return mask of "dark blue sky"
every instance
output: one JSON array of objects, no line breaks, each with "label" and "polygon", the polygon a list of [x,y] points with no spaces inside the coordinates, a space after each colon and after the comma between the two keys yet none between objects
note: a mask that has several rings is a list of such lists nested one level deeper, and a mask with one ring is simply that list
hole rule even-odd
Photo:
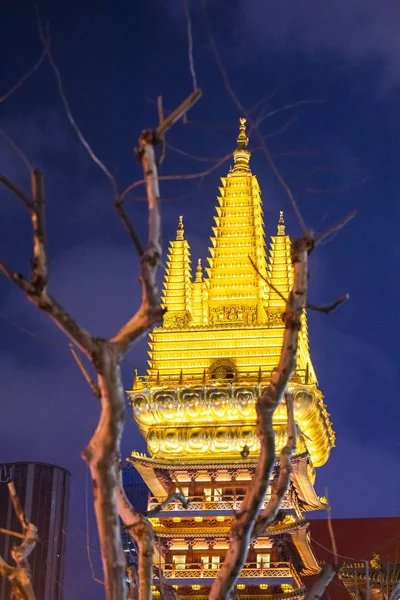
[{"label": "dark blue sky", "polygon": [[[308,315],[312,356],[338,439],[327,466],[318,470],[316,488],[322,496],[327,485],[335,517],[399,515],[399,376],[398,372],[400,321],[398,315],[400,275],[399,211],[400,53],[398,34],[400,11],[395,1],[304,2],[300,13],[292,2],[249,1],[210,3],[209,20],[234,90],[247,108],[271,94],[270,111],[304,100],[323,101],[283,111],[267,119],[261,128],[287,181],[294,188],[307,223],[320,230],[354,207],[359,211],[357,219],[313,256],[310,283],[312,302],[328,302],[348,291],[351,301],[332,316]],[[175,107],[191,90],[185,21],[182,1],[54,2],[40,3],[45,19],[51,22],[52,45],[73,114],[93,148],[118,179],[121,188],[142,175],[132,153],[140,130],[156,124],[155,98],[162,93],[166,109]],[[139,302],[137,259],[130,242],[113,209],[111,185],[81,147],[66,118],[48,65],[44,65],[21,89],[1,105],[1,124],[45,175],[52,293],[94,334],[109,336],[133,313]],[[92,582],[85,547],[85,466],[79,457],[97,420],[98,407],[70,356],[63,336],[6,281],[0,278],[0,460],[43,460],[63,465],[72,472],[66,598],[100,599],[102,591]],[[191,1],[196,74],[204,96],[190,114],[188,124],[178,124],[167,139],[174,146],[201,157],[219,158],[233,150],[239,113],[226,92],[209,44],[200,3]],[[183,213],[193,258],[206,257],[220,175],[227,173],[229,162],[201,180],[162,183],[165,246],[174,235],[178,216]],[[2,65],[0,94],[6,91],[41,53],[31,1],[15,0],[7,4],[0,27]],[[0,254],[22,272],[28,273],[31,241],[29,221],[18,203],[1,189]],[[267,236],[275,232],[279,209],[285,210],[289,233],[296,236],[298,228],[282,190],[278,187],[262,153],[254,152],[251,163],[262,188]],[[0,140],[1,171],[27,189],[29,176],[18,157]],[[212,163],[187,159],[169,149],[161,174],[194,173],[208,168]],[[134,368],[145,371],[146,344],[144,339],[124,361],[124,383],[130,387]],[[129,203],[130,214],[145,239],[146,208],[142,189],[136,190]],[[129,412],[123,446],[125,456],[133,449],[145,450]],[[90,521],[94,562],[99,575],[96,537],[92,517]]]}]

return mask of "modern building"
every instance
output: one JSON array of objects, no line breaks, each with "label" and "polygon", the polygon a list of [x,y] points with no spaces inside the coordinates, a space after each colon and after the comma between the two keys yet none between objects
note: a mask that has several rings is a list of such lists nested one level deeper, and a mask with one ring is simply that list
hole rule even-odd
[{"label": "modern building", "polygon": [[[191,499],[187,510],[174,501],[153,521],[157,544],[156,559],[162,566],[168,582],[177,588],[180,599],[205,600],[227,552],[230,527],[254,472],[259,450],[256,428],[255,402],[269,381],[279,359],[284,330],[282,315],[293,280],[290,239],[286,233],[283,212],[268,226],[274,230],[267,253],[260,189],[257,178],[251,171],[245,120],[241,118],[237,146],[233,153],[234,166],[221,181],[205,275],[199,259],[193,282],[190,249],[180,217],[175,240],[170,242],[162,299],[166,310],[162,327],[155,328],[149,337],[149,368],[145,376],[137,376],[129,393],[135,419],[146,440],[150,457],[133,452],[130,459],[150,489],[149,508],[179,488]],[[265,598],[304,598],[304,576],[318,573],[320,569],[311,547],[305,513],[327,507],[324,499],[318,498],[314,490],[315,470],[327,461],[335,438],[310,357],[306,313],[302,319],[296,368],[289,386],[295,400],[295,416],[300,432],[293,464],[292,482],[282,504],[281,518],[250,546],[246,563],[237,580],[237,590],[242,600]],[[283,402],[276,410],[274,421],[278,454],[285,441],[286,410]]]},{"label": "modern building", "polygon": [[[37,600],[61,600],[62,594],[66,539],[66,531],[69,501],[69,487],[70,473],[61,467],[45,463],[19,462],[5,465],[3,470],[8,474],[11,472],[17,493],[27,519],[36,525],[38,529],[39,541],[29,559],[32,572],[33,587]],[[0,483],[0,527],[15,532],[21,533],[21,526],[15,515],[9,495],[7,484]],[[0,533],[0,555],[10,564],[14,564],[10,555],[10,550],[15,543],[20,543],[20,539]],[[5,600],[9,598],[9,585],[7,579],[3,577],[0,581],[0,600]]]},{"label": "modern building", "polygon": [[[122,477],[124,490],[129,500],[136,510],[143,513],[147,510],[149,494],[149,489],[141,477],[131,464],[130,464],[122,469]],[[127,530],[122,529],[122,540],[128,566],[137,565],[137,548],[135,543]]]},{"label": "modern building", "polygon": [[[352,518],[332,519],[332,526],[336,542],[340,569],[338,577],[330,585],[326,593],[326,597],[332,600],[363,600],[369,598],[375,600],[400,600],[400,517],[382,517],[380,518]],[[311,520],[310,525],[310,534],[312,547],[319,561],[333,563],[332,545],[326,520]]]}]

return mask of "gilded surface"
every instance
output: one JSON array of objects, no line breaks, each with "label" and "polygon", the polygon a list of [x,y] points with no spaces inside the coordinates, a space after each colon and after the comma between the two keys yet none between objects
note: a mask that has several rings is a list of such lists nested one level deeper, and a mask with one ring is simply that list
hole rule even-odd
[{"label": "gilded surface", "polygon": [[[232,385],[199,386],[148,390],[143,393],[131,393],[131,400],[135,418],[146,437],[149,450],[152,456],[164,457],[180,455],[185,456],[215,456],[221,453],[237,455],[246,444],[253,455],[258,452],[259,444],[256,434],[256,401],[263,389],[262,385],[246,386]],[[334,443],[334,437],[320,392],[310,386],[296,386],[294,390],[295,404],[295,417],[301,431],[305,435],[299,437],[299,452],[303,452],[305,444],[315,466],[324,464]],[[277,453],[285,439],[286,409],[283,401],[278,407],[274,416],[274,423],[277,433]]]}]

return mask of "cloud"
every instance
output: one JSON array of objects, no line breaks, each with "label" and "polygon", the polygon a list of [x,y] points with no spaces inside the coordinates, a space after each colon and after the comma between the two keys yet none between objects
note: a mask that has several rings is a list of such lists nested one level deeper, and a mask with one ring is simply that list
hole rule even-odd
[{"label": "cloud", "polygon": [[270,46],[280,50],[286,48],[307,54],[313,58],[320,59],[322,51],[335,55],[347,62],[357,65],[366,60],[380,62],[387,82],[400,82],[400,38],[398,34],[400,19],[400,6],[397,0],[385,0],[381,3],[374,0],[337,0],[333,2],[322,2],[318,0],[304,0],[298,3],[291,0],[283,0],[278,3],[268,0],[247,0],[238,4],[240,15],[240,32],[243,37],[250,38],[252,43],[264,46]]}]

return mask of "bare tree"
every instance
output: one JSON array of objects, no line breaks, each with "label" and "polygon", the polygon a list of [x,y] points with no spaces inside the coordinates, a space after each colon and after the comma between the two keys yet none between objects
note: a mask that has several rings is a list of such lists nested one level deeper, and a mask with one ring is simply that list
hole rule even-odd
[{"label": "bare tree", "polygon": [[0,268],[5,275],[26,294],[27,298],[50,317],[72,342],[92,363],[96,372],[97,381],[92,381],[81,361],[80,365],[101,403],[100,417],[96,429],[82,455],[89,465],[93,484],[94,503],[104,575],[105,592],[107,600],[125,600],[127,591],[125,580],[126,564],[121,541],[119,515],[138,544],[139,556],[139,600],[150,600],[153,565],[153,534],[150,521],[134,509],[123,491],[119,464],[120,446],[125,417],[125,398],[120,369],[120,362],[136,340],[163,317],[156,282],[156,276],[161,254],[161,219],[157,164],[154,149],[163,139],[167,130],[197,101],[201,94],[200,90],[196,90],[170,115],[161,121],[156,130],[144,130],[139,139],[138,156],[143,168],[148,204],[149,222],[147,247],[143,248],[138,235],[124,210],[123,198],[116,196],[115,203],[118,211],[128,230],[140,259],[142,298],[140,307],[130,320],[111,338],[107,340],[94,336],[78,323],[48,291],[48,261],[46,243],[44,207],[45,199],[42,174],[37,168],[32,171],[31,196],[20,190],[17,185],[2,175],[0,180],[21,202],[30,215],[32,224],[33,242],[32,273],[29,280],[0,260]]},{"label": "bare tree", "polygon": [[35,600],[35,595],[32,585],[30,565],[28,559],[35,547],[38,540],[37,529],[35,525],[28,521],[21,505],[12,480],[7,485],[15,513],[22,527],[23,535],[12,531],[2,530],[2,532],[15,537],[20,537],[24,541],[19,545],[14,545],[11,550],[11,555],[17,566],[10,566],[0,555],[0,574],[8,578],[11,588],[11,597],[17,600]]}]

